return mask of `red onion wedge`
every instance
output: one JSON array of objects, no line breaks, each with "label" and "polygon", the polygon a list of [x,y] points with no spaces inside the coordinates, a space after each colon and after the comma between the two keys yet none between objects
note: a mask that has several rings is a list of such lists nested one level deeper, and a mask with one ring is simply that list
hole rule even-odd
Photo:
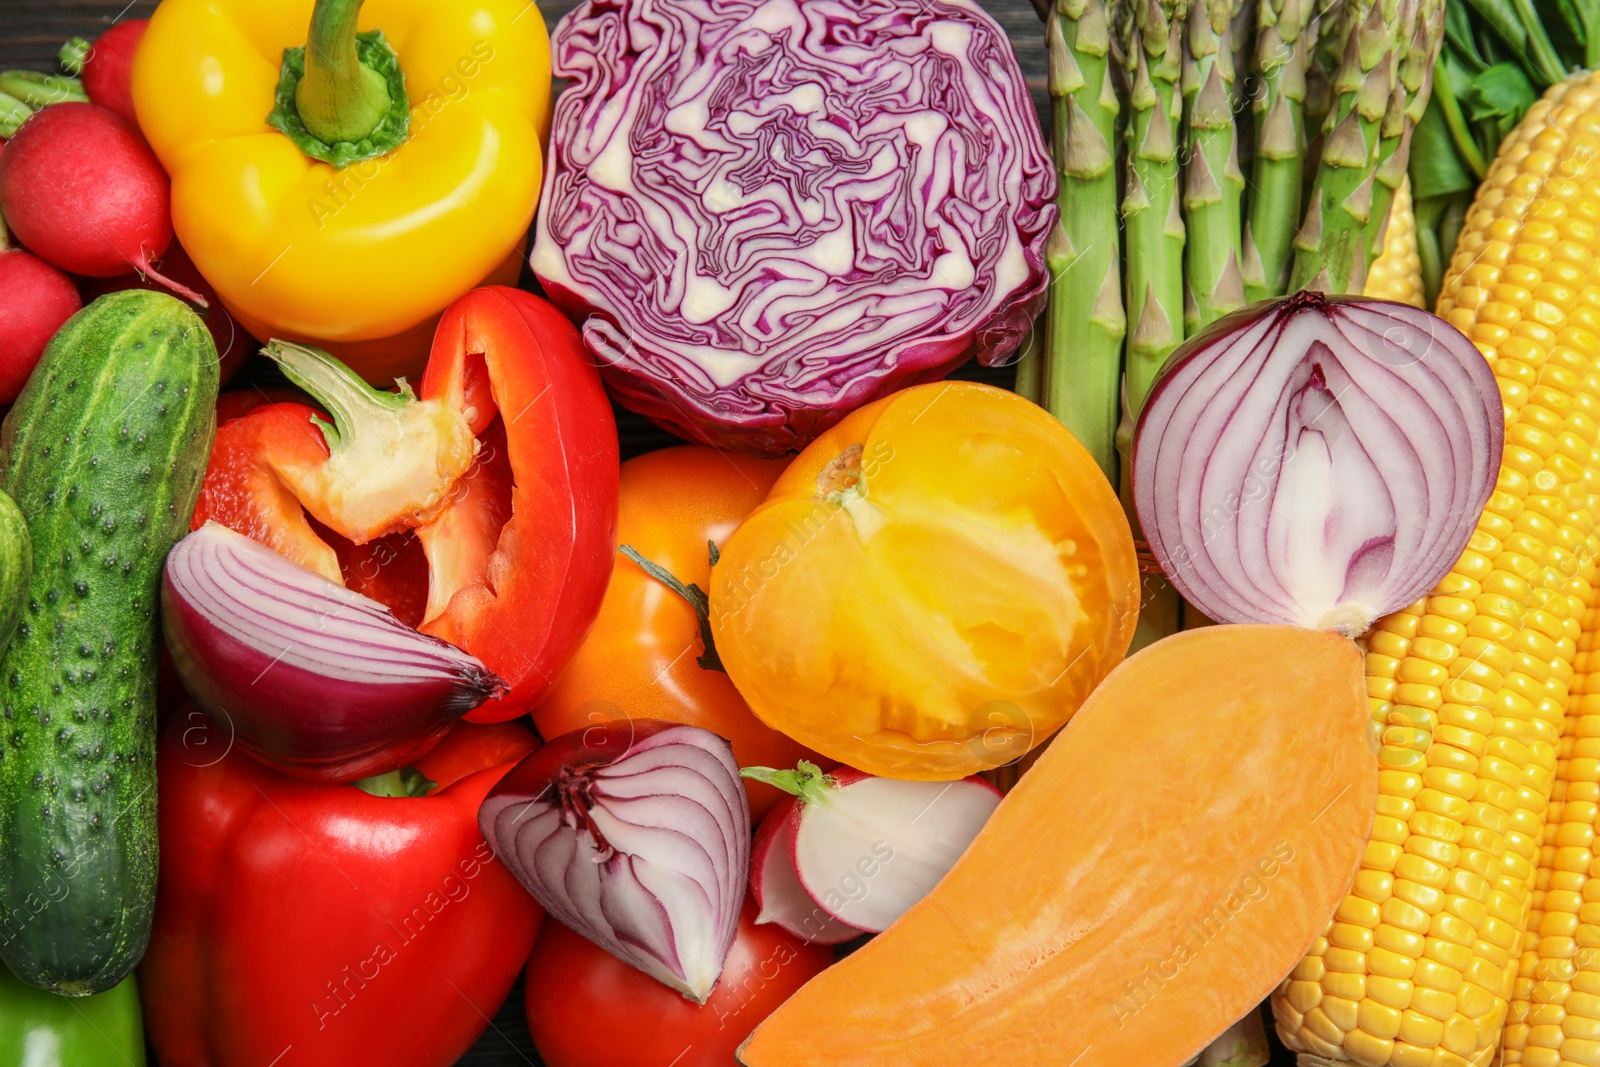
[{"label": "red onion wedge", "polygon": [[701,728],[653,720],[609,722],[558,737],[522,761],[491,790],[480,809],[480,827],[497,854],[548,913],[610,953],[703,1005],[720,975],[736,933],[749,868],[750,824],[747,798],[729,742]]},{"label": "red onion wedge", "polygon": [[1408,305],[1307,291],[1231,314],[1183,344],[1164,367],[1138,420],[1133,463],[1133,490],[1139,519],[1155,560],[1184,598],[1215,621],[1243,623],[1282,623],[1358,635],[1380,617],[1416,601],[1448,573],[1465,547],[1496,483],[1504,440],[1503,408],[1495,377],[1478,349],[1448,322]]},{"label": "red onion wedge", "polygon": [[166,558],[162,590],[162,617],[168,648],[181,681],[195,701],[230,728],[243,751],[287,774],[320,781],[346,782],[399,769],[430,750],[462,714],[507,691],[504,682],[468,653],[399,622],[384,605],[335,584],[253,540],[210,521],[178,543]]},{"label": "red onion wedge", "polygon": [[971,843],[1001,801],[1000,792],[977,776],[949,782],[905,781],[873,776],[846,766],[825,774],[816,765],[802,761],[796,771],[746,767],[742,774],[795,795],[769,813],[760,830],[767,846],[762,864],[753,870],[753,889],[762,913],[757,922],[774,922],[801,939],[825,944],[836,943],[865,932],[881,932],[929,893]]}]

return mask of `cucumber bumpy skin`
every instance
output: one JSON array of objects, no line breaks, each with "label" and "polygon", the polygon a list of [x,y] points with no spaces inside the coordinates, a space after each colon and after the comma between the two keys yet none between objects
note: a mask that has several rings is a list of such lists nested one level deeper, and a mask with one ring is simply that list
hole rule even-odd
[{"label": "cucumber bumpy skin", "polygon": [[32,572],[32,543],[25,519],[14,500],[4,492],[0,492],[0,656],[4,653],[21,617]]},{"label": "cucumber bumpy skin", "polygon": [[164,293],[125,291],[105,295],[75,315],[57,332],[0,431],[0,488],[12,494],[32,534],[34,565],[21,621],[0,665],[0,956],[20,980],[65,995],[88,995],[114,987],[141,959],[151,930],[157,869],[155,679],[159,649],[158,584],[166,552],[187,530],[214,439],[218,377],[216,349],[204,324],[188,307]]}]

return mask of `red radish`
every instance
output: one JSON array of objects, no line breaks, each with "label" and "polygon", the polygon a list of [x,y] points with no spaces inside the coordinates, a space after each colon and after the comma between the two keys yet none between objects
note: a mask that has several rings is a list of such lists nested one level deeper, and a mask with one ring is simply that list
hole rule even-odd
[{"label": "red radish", "polygon": [[[259,348],[261,344],[244,330],[216,297],[215,291],[201,274],[181,245],[174,240],[160,262],[159,267],[166,277],[197,292],[207,299],[208,304],[197,307],[197,312],[206,323],[220,357],[219,370],[220,384],[226,384]],[[143,278],[136,274],[127,274],[119,277],[86,279],[82,287],[87,302],[107,293],[134,288],[165,292],[165,287],[152,278]]]},{"label": "red radish", "polygon": [[116,24],[99,36],[83,54],[80,76],[91,102],[116,114],[137,130],[138,124],[132,101],[131,68],[135,53],[149,23],[149,19],[131,19]]},{"label": "red radish", "polygon": [[753,893],[759,909],[756,924],[771,923],[809,944],[834,945],[863,935],[867,932],[837,920],[811,898],[795,873],[792,851],[792,831],[799,804],[798,798],[790,797],[778,803],[762,821],[752,846],[751,877]]},{"label": "red radish", "polygon": [[38,361],[46,344],[64,322],[81,308],[80,296],[71,279],[51,265],[22,249],[7,246],[4,224],[0,222],[0,405],[14,402]]},{"label": "red radish", "polygon": [[68,102],[45,107],[26,121],[0,154],[0,209],[18,239],[38,256],[65,270],[93,277],[112,277],[136,270],[165,284],[174,293],[205,306],[201,295],[158,274],[151,265],[171,243],[170,182],[150,149],[132,128],[111,112],[89,103]]},{"label": "red radish", "polygon": [[1000,802],[1001,794],[982,778],[972,777],[950,782],[903,781],[877,777],[845,766],[825,775],[816,765],[801,761],[796,771],[746,767],[742,774],[794,795],[769,813],[760,831],[768,838],[765,859],[752,865],[753,886],[764,917],[800,937],[831,943],[854,936],[837,926],[819,923],[794,891],[798,889],[814,908],[856,932],[881,932],[932,890],[970,844]]}]

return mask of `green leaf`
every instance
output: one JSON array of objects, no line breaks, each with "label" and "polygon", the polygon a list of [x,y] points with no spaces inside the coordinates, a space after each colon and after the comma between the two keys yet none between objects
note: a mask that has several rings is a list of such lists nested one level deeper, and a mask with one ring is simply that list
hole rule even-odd
[{"label": "green leaf", "polygon": [[1478,73],[1487,66],[1474,70],[1460,62],[1458,55],[1452,49],[1442,49],[1436,68],[1436,78],[1439,67],[1442,66],[1447,79],[1448,88],[1458,100],[1464,98],[1472,92],[1475,79]]},{"label": "green leaf", "polygon": [[[1562,57],[1569,67],[1580,66],[1586,34],[1584,20],[1574,0],[1556,0],[1553,5],[1554,11],[1566,28],[1566,34],[1557,34],[1554,43]],[[1576,50],[1561,47],[1569,34]],[[1555,26],[1554,21],[1546,17],[1546,25]]]},{"label": "green leaf", "polygon": [[1527,45],[1527,31],[1521,24],[1511,0],[1465,0],[1463,6],[1470,7],[1475,20],[1493,30],[1502,41],[1518,53],[1525,52]]},{"label": "green leaf", "polygon": [[1475,39],[1473,22],[1466,3],[1446,3],[1445,8],[1445,40],[1444,53],[1462,65],[1474,71],[1483,69],[1489,64],[1481,54]]},{"label": "green leaf", "polygon": [[1509,132],[1538,98],[1539,93],[1520,67],[1510,63],[1500,63],[1485,69],[1473,79],[1469,90],[1461,95],[1467,116],[1475,123],[1490,121],[1498,128],[1502,137]]},{"label": "green leaf", "polygon": [[1413,135],[1409,169],[1414,196],[1418,201],[1474,188],[1477,182],[1468,165],[1461,157],[1436,99],[1431,101]]}]

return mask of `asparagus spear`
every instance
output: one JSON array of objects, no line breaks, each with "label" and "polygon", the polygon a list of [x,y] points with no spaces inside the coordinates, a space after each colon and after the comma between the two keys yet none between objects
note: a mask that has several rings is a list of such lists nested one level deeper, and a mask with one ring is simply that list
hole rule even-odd
[{"label": "asparagus spear", "polygon": [[1377,175],[1376,198],[1373,212],[1376,222],[1368,227],[1368,249],[1380,250],[1390,206],[1407,173],[1412,132],[1425,113],[1443,40],[1444,0],[1417,0],[1416,11],[1409,24],[1410,34],[1400,60],[1396,91],[1386,112],[1380,140],[1381,163]]},{"label": "asparagus spear", "polygon": [[1037,404],[1043,400],[1043,346],[1044,320],[1042,316],[1025,337],[1019,350],[1019,357],[1015,366],[1014,392]]},{"label": "asparagus spear", "polygon": [[1258,20],[1258,6],[1263,0],[1242,0],[1235,4],[1230,25],[1230,35],[1233,43],[1232,60],[1235,73],[1243,71],[1247,74],[1243,81],[1236,79],[1234,85],[1234,105],[1236,113],[1245,99],[1245,91],[1250,84],[1251,60],[1254,42],[1253,30]]},{"label": "asparagus spear", "polygon": [[1295,233],[1300,219],[1306,141],[1304,108],[1306,99],[1308,59],[1316,41],[1313,0],[1259,0],[1255,71],[1261,81],[1255,98],[1256,144],[1249,220],[1243,238],[1243,270],[1246,300],[1252,301],[1282,295],[1287,289]]},{"label": "asparagus spear", "polygon": [[[1308,50],[1306,67],[1307,91],[1305,103],[1305,117],[1308,138],[1318,137],[1324,125],[1333,102],[1332,77],[1342,58],[1347,37],[1346,0],[1315,0],[1316,12],[1313,22],[1315,32],[1308,32],[1307,43]],[[1309,160],[1312,168],[1316,167],[1316,158]],[[1358,0],[1349,0],[1352,5]]]},{"label": "asparagus spear", "polygon": [[[1127,20],[1124,56],[1129,70],[1131,119],[1127,127],[1127,179],[1122,208],[1126,245],[1125,289],[1130,330],[1122,395],[1122,417],[1117,436],[1123,503],[1138,535],[1129,473],[1133,424],[1159,369],[1182,339],[1183,325],[1185,231],[1180,209],[1177,139],[1181,116],[1182,31],[1190,0],[1129,0],[1133,16]],[[1139,616],[1131,652],[1178,630],[1180,601],[1172,587],[1157,572],[1145,574]]]},{"label": "asparagus spear", "polygon": [[1047,22],[1054,153],[1059,173],[1059,222],[1046,249],[1051,281],[1047,318],[1048,353],[1044,377],[1045,404],[1089,450],[1114,486],[1118,476],[1115,437],[1122,350],[1126,322],[1122,304],[1115,159],[1113,149],[1119,104],[1112,80],[1111,54],[1112,12],[1109,0],[1058,0]]},{"label": "asparagus spear", "polygon": [[1368,265],[1375,257],[1393,193],[1403,179],[1411,129],[1425,104],[1442,30],[1443,0],[1347,0],[1343,14],[1344,51],[1332,84],[1334,99],[1325,124],[1325,137],[1316,182],[1296,244],[1293,287],[1313,287],[1335,292],[1360,292]]},{"label": "asparagus spear", "polygon": [[1231,22],[1240,0],[1201,0],[1187,19],[1186,50],[1183,59],[1183,99],[1188,118],[1183,203],[1187,234],[1186,257],[1185,331],[1190,334],[1244,304],[1245,294],[1240,270],[1242,198],[1245,184],[1238,162],[1238,141],[1233,108],[1233,50]]},{"label": "asparagus spear", "polygon": [[1128,54],[1131,76],[1127,185],[1122,207],[1127,240],[1126,305],[1131,332],[1127,350],[1127,399],[1130,412],[1136,417],[1161,366],[1182,338],[1184,297],[1183,258],[1185,235],[1178,194],[1177,134],[1183,105],[1178,83],[1181,76],[1182,28],[1188,13],[1188,0],[1131,0],[1136,6]]}]

